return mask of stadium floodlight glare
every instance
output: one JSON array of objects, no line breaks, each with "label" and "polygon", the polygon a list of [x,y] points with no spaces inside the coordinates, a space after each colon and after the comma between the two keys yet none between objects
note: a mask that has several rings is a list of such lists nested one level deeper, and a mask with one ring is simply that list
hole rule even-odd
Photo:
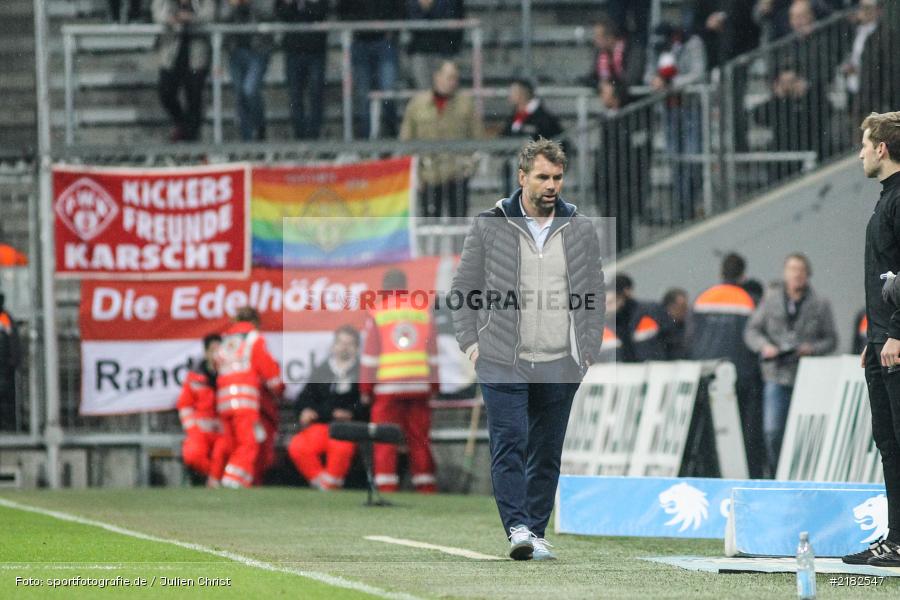
[{"label": "stadium floodlight glare", "polygon": [[382,498],[375,484],[373,469],[373,443],[401,444],[403,440],[403,432],[397,424],[380,424],[350,421],[348,422],[333,422],[329,428],[329,434],[334,439],[355,442],[360,444],[366,471],[368,486],[367,500],[364,506],[392,506],[390,502]]}]

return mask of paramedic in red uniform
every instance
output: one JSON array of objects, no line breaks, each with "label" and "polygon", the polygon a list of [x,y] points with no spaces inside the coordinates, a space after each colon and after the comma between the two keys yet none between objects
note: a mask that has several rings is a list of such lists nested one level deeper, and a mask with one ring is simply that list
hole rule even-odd
[{"label": "paramedic in red uniform", "polygon": [[265,395],[270,394],[274,402],[282,396],[284,389],[279,367],[269,352],[259,330],[259,316],[256,310],[250,307],[244,307],[238,310],[234,324],[224,332],[221,346],[216,356],[217,376],[217,410],[222,420],[224,433],[230,441],[231,451],[222,479],[222,486],[235,488],[252,486],[256,480],[261,449],[272,435],[271,425],[267,428],[265,414],[271,412],[271,407]]},{"label": "paramedic in red uniform", "polygon": [[183,429],[186,435],[182,447],[182,456],[185,466],[215,481],[220,477],[227,455],[227,449],[221,442],[221,424],[216,411],[216,374],[214,361],[222,340],[218,334],[210,334],[203,339],[204,357],[195,368],[188,372],[176,406]]},{"label": "paramedic in red uniform", "polygon": [[[361,359],[360,390],[363,404],[372,399],[371,422],[376,423],[395,423],[403,429],[408,450],[412,482],[418,492],[431,493],[436,491],[433,459],[430,446],[430,433],[431,417],[429,401],[439,390],[436,331],[429,306],[415,306],[407,287],[406,274],[395,269],[385,273],[382,291],[371,310],[364,329],[365,343]],[[375,483],[381,491],[389,492],[396,491],[399,485],[397,470],[397,447],[389,444],[375,444],[374,453]]]}]

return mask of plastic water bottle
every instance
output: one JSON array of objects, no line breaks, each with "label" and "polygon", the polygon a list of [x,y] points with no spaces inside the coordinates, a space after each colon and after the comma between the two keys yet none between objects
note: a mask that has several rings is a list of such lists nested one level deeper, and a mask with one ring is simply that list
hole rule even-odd
[{"label": "plastic water bottle", "polygon": [[801,532],[799,544],[797,550],[797,569],[796,573],[797,589],[797,595],[800,600],[814,600],[816,597],[816,583],[815,560],[814,552],[810,542],[808,532]]}]

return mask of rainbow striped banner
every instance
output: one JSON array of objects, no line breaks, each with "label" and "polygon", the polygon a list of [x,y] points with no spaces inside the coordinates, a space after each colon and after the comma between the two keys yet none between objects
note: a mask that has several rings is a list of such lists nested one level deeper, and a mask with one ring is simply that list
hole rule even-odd
[{"label": "rainbow striped banner", "polygon": [[252,252],[253,266],[273,268],[316,268],[355,267],[407,260],[414,256],[414,241],[410,208],[415,196],[415,162],[411,156],[392,159],[363,162],[337,166],[253,167],[251,192]]}]

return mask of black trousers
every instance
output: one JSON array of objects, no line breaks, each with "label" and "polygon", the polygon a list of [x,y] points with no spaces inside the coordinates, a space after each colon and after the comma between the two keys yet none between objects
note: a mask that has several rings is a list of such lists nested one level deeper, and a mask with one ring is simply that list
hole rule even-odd
[{"label": "black trousers", "polygon": [[[200,131],[203,120],[203,94],[208,74],[208,69],[191,69],[189,61],[189,46],[183,41],[173,68],[160,70],[158,91],[161,104],[173,121],[176,128],[180,130],[180,137],[191,142],[199,139]],[[184,103],[181,98],[182,91],[184,95]]]},{"label": "black trousers", "polygon": [[7,378],[0,374],[0,431],[12,432],[17,430],[16,413],[16,403],[15,384],[12,372]]},{"label": "black trousers", "polygon": [[434,184],[425,184],[420,194],[420,208],[419,216],[429,218],[444,216],[455,217],[466,217],[468,213],[469,194],[468,179],[456,179]]},{"label": "black trousers", "polygon": [[872,417],[874,442],[881,453],[888,507],[889,540],[900,544],[900,368],[892,372],[880,365],[880,354],[883,345],[869,343],[866,350],[865,371]]}]

